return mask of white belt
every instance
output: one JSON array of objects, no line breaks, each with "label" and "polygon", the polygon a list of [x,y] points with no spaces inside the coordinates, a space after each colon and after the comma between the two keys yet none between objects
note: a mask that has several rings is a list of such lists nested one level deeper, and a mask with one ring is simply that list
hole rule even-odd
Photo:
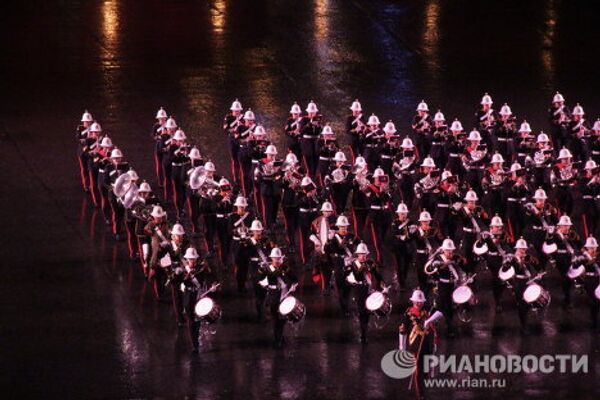
[{"label": "white belt", "polygon": [[306,135],[301,136],[305,139],[317,139],[317,137],[316,136]]},{"label": "white belt", "polygon": [[443,278],[440,278],[439,281],[443,283],[451,283],[451,280]]},{"label": "white belt", "polygon": [[498,137],[497,140],[500,141],[504,142],[513,141],[513,139],[512,138],[508,138]]},{"label": "white belt", "polygon": [[327,157],[323,157],[321,156],[320,155],[319,160],[327,161],[331,161],[332,158]]},{"label": "white belt", "polygon": [[438,203],[437,206],[439,208],[449,208],[449,204]]},{"label": "white belt", "polygon": [[463,231],[468,232],[474,232],[475,230],[471,228],[467,228],[463,227]]},{"label": "white belt", "polygon": [[224,218],[228,215],[224,214],[216,214],[216,217],[219,218]]},{"label": "white belt", "polygon": [[376,210],[380,210],[384,208],[381,206],[373,205],[371,206],[370,207],[370,208]]},{"label": "white belt", "polygon": [[381,155],[380,158],[385,159],[392,159],[392,156],[386,155]]},{"label": "white belt", "polygon": [[428,251],[426,250],[417,249],[417,253],[422,254],[428,254]]},{"label": "white belt", "polygon": [[318,211],[317,208],[309,208],[311,209],[304,208],[300,208],[299,211],[302,212],[316,212]]}]

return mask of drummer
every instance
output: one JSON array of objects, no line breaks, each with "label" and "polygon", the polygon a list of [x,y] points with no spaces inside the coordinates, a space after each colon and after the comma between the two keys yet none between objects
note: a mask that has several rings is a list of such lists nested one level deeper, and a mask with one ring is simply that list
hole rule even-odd
[{"label": "drummer", "polygon": [[361,343],[367,344],[367,333],[370,314],[366,306],[366,300],[369,294],[375,290],[380,290],[386,285],[379,271],[379,267],[376,262],[371,259],[367,259],[369,252],[367,245],[361,242],[358,245],[354,253],[355,259],[345,270],[346,281],[353,287],[355,296],[354,297],[358,308],[361,336]]},{"label": "drummer", "polygon": [[582,251],[582,256],[579,257],[577,261],[582,263],[585,267],[585,274],[584,285],[589,298],[591,325],[592,330],[597,330],[598,326],[598,314],[600,310],[600,262],[598,258],[598,242],[594,237],[590,236],[586,241]]},{"label": "drummer", "polygon": [[525,336],[528,332],[527,325],[527,314],[530,308],[529,304],[525,300],[523,295],[532,277],[532,273],[536,269],[538,264],[537,260],[528,254],[528,243],[521,237],[516,243],[514,247],[515,251],[514,255],[509,255],[500,270],[500,274],[506,275],[512,267],[514,274],[509,273],[515,277],[510,282],[513,288],[515,300],[517,304],[517,309],[521,326],[521,334]]},{"label": "drummer", "polygon": [[259,287],[263,290],[257,289],[256,293],[257,308],[263,308],[265,304],[269,307],[270,314],[273,322],[274,336],[274,347],[281,348],[284,344],[284,334],[285,318],[279,314],[279,306],[281,302],[295,287],[298,281],[294,274],[290,271],[288,265],[284,261],[284,257],[280,248],[274,247],[269,254],[270,263],[260,264],[257,275],[257,288]]},{"label": "drummer", "polygon": [[200,296],[201,291],[206,288],[210,280],[212,280],[210,267],[203,262],[199,263],[198,260],[199,256],[197,250],[193,247],[188,247],[184,255],[182,265],[174,270],[174,274],[172,278],[172,284],[174,288],[174,300],[178,318],[178,324],[180,327],[184,316],[187,320],[190,337],[193,347],[193,353],[198,353],[199,347],[199,334],[200,322],[195,315],[195,306]]}]

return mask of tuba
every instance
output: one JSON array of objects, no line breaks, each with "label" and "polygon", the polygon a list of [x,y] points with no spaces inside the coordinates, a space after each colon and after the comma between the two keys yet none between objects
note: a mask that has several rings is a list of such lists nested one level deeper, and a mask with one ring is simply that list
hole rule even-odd
[{"label": "tuba", "polygon": [[113,192],[117,197],[121,198],[126,195],[132,186],[133,182],[130,175],[126,173],[119,175],[114,184]]}]

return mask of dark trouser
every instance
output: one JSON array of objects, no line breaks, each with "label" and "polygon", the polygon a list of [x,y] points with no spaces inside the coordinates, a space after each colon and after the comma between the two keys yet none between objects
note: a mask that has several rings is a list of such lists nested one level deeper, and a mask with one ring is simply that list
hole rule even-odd
[{"label": "dark trouser", "polygon": [[523,294],[527,286],[526,280],[522,279],[516,279],[514,283],[514,291],[518,314],[522,330],[527,327],[527,315],[530,308],[523,298]]},{"label": "dark trouser", "polygon": [[101,202],[100,192],[98,186],[98,172],[97,168],[92,167],[88,167],[89,175],[89,189],[91,196],[93,202],[95,207],[99,207]]},{"label": "dark trouser", "polygon": [[253,186],[253,180],[252,171],[253,169],[251,153],[252,153],[252,149],[248,146],[244,146],[239,148],[238,156],[238,160],[240,172],[240,180],[242,184],[242,189],[246,198],[247,197],[249,200],[252,194]]},{"label": "dark trouser", "polygon": [[461,247],[464,253],[466,259],[466,263],[462,269],[467,273],[471,273],[475,272],[476,268],[477,261],[476,256],[473,251],[473,246],[475,242],[476,238],[475,234],[466,232],[461,243]]},{"label": "dark trouser", "polygon": [[164,196],[164,202],[170,202],[174,200],[174,190],[173,183],[171,178],[172,174],[172,166],[171,161],[169,157],[163,157],[162,160],[163,174]]},{"label": "dark trouser", "polygon": [[231,175],[235,183],[240,182],[240,172],[239,151],[240,147],[238,141],[233,137],[229,135],[228,141],[230,156],[230,161]]},{"label": "dark trouser", "polygon": [[223,217],[217,217],[216,226],[217,233],[219,238],[220,248],[220,255],[221,261],[223,265],[227,265],[229,257],[231,246],[232,237],[229,231],[228,222],[227,218]]},{"label": "dark trouser", "polygon": [[408,248],[406,245],[396,244],[394,248],[394,253],[396,262],[397,272],[397,276],[398,282],[401,288],[405,288],[406,286],[408,272],[412,257],[408,250]]},{"label": "dark trouser", "polygon": [[199,337],[200,321],[197,321],[194,310],[197,301],[198,295],[197,291],[190,291],[186,290],[183,295],[183,300],[185,312],[188,322],[188,326],[190,338],[193,346],[196,351],[199,347]]},{"label": "dark trouser", "polygon": [[556,266],[560,274],[561,278],[561,285],[563,293],[563,307],[568,307],[571,303],[571,293],[572,281],[567,275],[568,270],[569,266],[562,263],[557,263]]},{"label": "dark trouser", "polygon": [[353,208],[352,212],[353,214],[353,222],[354,226],[355,234],[358,238],[363,239],[364,230],[369,210],[365,209]]},{"label": "dark trouser", "polygon": [[177,323],[180,324],[184,322],[185,318],[184,296],[184,292],[182,292],[178,284],[172,282],[171,285],[173,305],[176,315]]},{"label": "dark trouser", "polygon": [[379,155],[380,151],[378,146],[374,145],[365,145],[364,154],[365,161],[367,162],[368,167],[369,171],[373,171],[374,169],[378,167],[379,161]]},{"label": "dark trouser", "polygon": [[279,205],[281,200],[281,195],[269,195],[267,196],[262,196],[263,214],[264,221],[267,228],[271,229],[276,222],[279,209]]},{"label": "dark trouser", "polygon": [[323,185],[323,180],[327,174],[330,166],[331,164],[331,160],[323,160],[319,159],[318,162],[318,169],[317,167],[318,175],[318,182],[322,187]]},{"label": "dark trouser", "polygon": [[109,193],[107,188],[100,184],[99,183],[98,187],[100,195],[100,205],[103,215],[104,218],[107,223],[110,223],[112,216],[111,211],[111,207],[109,199]]},{"label": "dark trouser", "polygon": [[496,306],[501,306],[501,301],[502,295],[505,287],[505,283],[499,279],[498,275],[499,269],[490,267],[490,271],[492,275],[492,289],[494,301]]},{"label": "dark trouser", "polygon": [[88,191],[90,187],[90,183],[88,169],[88,156],[85,152],[77,155],[78,162],[79,164],[81,184],[84,191]]},{"label": "dark trouser", "polygon": [[483,170],[473,167],[474,168],[469,168],[466,174],[465,179],[468,184],[480,197],[482,196],[481,183],[483,176]]},{"label": "dark trouser", "polygon": [[424,269],[425,264],[427,263],[428,257],[424,254],[417,253],[415,260],[415,268],[417,272],[417,276],[419,288],[424,291],[425,295],[428,295],[430,288],[431,290],[428,279],[428,275],[425,274]]},{"label": "dark trouser", "polygon": [[305,263],[308,261],[310,253],[313,247],[311,242],[309,238],[311,234],[311,224],[313,220],[317,217],[317,214],[313,212],[299,212],[299,226],[301,234],[301,250],[302,262]]},{"label": "dark trouser", "polygon": [[334,276],[337,289],[338,293],[338,298],[340,307],[343,313],[348,313],[348,302],[351,288],[347,282],[345,278],[344,271],[344,264],[343,260],[339,260],[334,267]]},{"label": "dark trouser", "polygon": [[590,315],[592,328],[596,329],[598,325],[598,314],[600,310],[600,301],[595,296],[595,291],[598,285],[598,277],[586,277],[584,284],[585,289],[588,296],[589,301]]},{"label": "dark trouser", "polygon": [[364,284],[354,285],[354,290],[357,306],[359,317],[360,326],[361,334],[361,340],[366,342],[368,330],[368,326],[370,314],[366,307],[365,302],[368,296],[369,286]]},{"label": "dark trouser", "polygon": [[159,185],[162,185],[164,180],[164,173],[162,165],[162,161],[163,155],[160,151],[160,141],[157,140],[155,143],[154,154],[155,172],[157,177],[157,181]]},{"label": "dark trouser", "polygon": [[112,232],[115,236],[122,232],[122,227],[124,222],[125,210],[122,204],[118,202],[117,198],[111,191],[110,196],[110,203],[112,222]]},{"label": "dark trouser", "polygon": [[454,311],[452,297],[453,292],[455,288],[454,283],[450,283],[438,282],[438,300],[440,310],[443,314],[446,322],[448,334],[453,331],[453,319]]},{"label": "dark trouser", "polygon": [[236,270],[236,276],[237,288],[239,292],[245,291],[245,286],[248,274],[249,266],[249,260],[239,256],[239,254],[235,256]]},{"label": "dark trouser", "polygon": [[204,232],[207,251],[210,252],[214,251],[215,240],[216,230],[217,221],[216,214],[211,213],[209,214],[203,214]]},{"label": "dark trouser", "polygon": [[573,198],[572,194],[573,188],[569,186],[557,186],[555,193],[557,204],[559,209],[567,215],[571,215],[573,208]]},{"label": "dark trouser", "polygon": [[376,261],[381,264],[382,258],[383,243],[387,227],[387,220],[386,216],[385,211],[381,210],[370,210],[369,215],[369,219],[370,231],[373,244],[376,254]]},{"label": "dark trouser", "polygon": [[137,239],[135,232],[137,222],[135,218],[130,219],[125,221],[125,225],[126,229],[128,249],[130,258],[134,259],[138,252],[138,248]]},{"label": "dark trouser", "polygon": [[316,174],[317,167],[318,161],[317,142],[316,138],[314,139],[310,139],[300,138],[300,146],[306,169],[310,176],[310,177],[314,178]]},{"label": "dark trouser", "polygon": [[138,250],[140,257],[140,262],[143,272],[146,277],[148,276],[150,263],[152,254],[151,249],[151,245],[149,236],[144,235],[137,235]]},{"label": "dark trouser", "polygon": [[355,134],[351,134],[351,142],[352,158],[352,162],[354,162],[355,158],[363,154],[363,148],[359,135]]},{"label": "dark trouser", "polygon": [[191,188],[187,188],[187,193],[188,205],[190,212],[190,219],[192,227],[194,233],[198,233],[200,230],[199,224],[200,210],[200,197]]},{"label": "dark trouser", "polygon": [[298,207],[283,207],[283,211],[286,231],[287,238],[289,246],[293,249],[296,245],[296,237],[298,228],[299,220],[299,212]]},{"label": "dark trouser", "polygon": [[172,182],[174,190],[176,211],[178,216],[183,212],[185,208],[186,196],[186,188],[183,175],[182,167],[178,166],[172,166]]},{"label": "dark trouser", "polygon": [[503,200],[502,194],[500,189],[497,190],[490,190],[484,197],[484,202],[486,209],[490,210],[492,215],[498,214],[500,217],[505,215],[504,208],[505,210],[505,204]]},{"label": "dark trouser", "polygon": [[302,156],[299,139],[293,138],[295,139],[291,138],[288,137],[288,150],[295,154],[298,160],[301,160]]}]

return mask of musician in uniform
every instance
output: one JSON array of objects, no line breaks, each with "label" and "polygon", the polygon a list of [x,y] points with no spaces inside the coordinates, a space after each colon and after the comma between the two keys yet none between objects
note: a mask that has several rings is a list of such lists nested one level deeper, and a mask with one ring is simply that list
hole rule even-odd
[{"label": "musician in uniform", "polygon": [[463,207],[462,198],[459,187],[458,177],[454,175],[449,171],[446,170],[442,172],[438,191],[435,198],[435,211],[434,218],[438,223],[442,234],[446,237],[454,237],[458,227],[458,222],[457,212]]},{"label": "musician in uniform", "polygon": [[379,166],[380,152],[384,142],[384,133],[380,127],[380,120],[374,113],[368,118],[367,125],[367,129],[365,130],[363,143],[364,145],[364,157],[370,171],[372,171]]},{"label": "musician in uniform", "polygon": [[362,107],[359,101],[355,100],[350,107],[351,113],[346,119],[346,133],[350,135],[351,141],[352,158],[353,160],[360,155],[364,155],[363,139],[367,125],[366,124],[366,120],[362,112]]},{"label": "musician in uniform", "polygon": [[345,316],[349,316],[348,302],[350,293],[350,288],[346,279],[345,269],[353,262],[353,252],[358,243],[358,241],[354,235],[348,231],[349,224],[348,217],[341,215],[337,217],[335,225],[337,229],[332,239],[327,241],[325,245],[325,254],[329,256],[331,268],[324,270],[324,279],[326,288],[331,287],[331,275],[333,275],[338,294],[338,298],[341,310]]},{"label": "musician in uniform", "polygon": [[198,168],[204,166],[205,162],[197,147],[194,146],[190,149],[189,154],[190,163],[185,165],[184,169],[186,169],[184,175],[185,179],[186,195],[189,211],[190,221],[192,225],[192,231],[195,236],[199,234],[200,230],[199,224],[200,212],[200,197],[198,190],[191,188],[191,178],[193,173],[197,172]]},{"label": "musician in uniform", "polygon": [[465,260],[455,253],[456,248],[452,239],[447,238],[443,241],[440,251],[436,251],[429,259],[424,267],[425,273],[431,276],[436,283],[437,287],[437,298],[436,305],[443,314],[446,321],[447,333],[448,337],[454,337],[455,334],[453,326],[454,305],[452,295],[457,285],[465,279],[464,274],[464,270]]},{"label": "musician in uniform", "polygon": [[228,231],[232,234],[232,249],[238,292],[246,292],[245,284],[248,271],[248,265],[249,261],[245,251],[249,234],[249,229],[255,217],[248,209],[248,204],[245,197],[239,195],[236,199],[233,205],[235,208],[228,219],[229,227]]},{"label": "musician in uniform", "polygon": [[83,190],[87,192],[90,188],[91,183],[89,179],[88,162],[88,153],[84,149],[87,145],[87,140],[89,136],[91,126],[94,120],[91,114],[86,110],[83,114],[80,123],[76,129],[77,151],[77,155],[80,171],[80,177]]},{"label": "musician in uniform", "polygon": [[598,257],[598,242],[593,236],[589,236],[586,240],[580,256],[575,260],[575,264],[585,265],[584,287],[586,291],[589,301],[590,316],[592,329],[597,331],[598,325],[598,314],[600,310],[600,261]]},{"label": "musician in uniform", "polygon": [[368,296],[373,290],[382,290],[385,284],[379,270],[379,265],[374,261],[367,258],[369,251],[365,243],[359,243],[355,251],[355,259],[346,269],[345,275],[347,280],[352,286],[359,315],[360,329],[361,334],[360,337],[362,343],[366,344],[368,340],[367,335],[370,315],[365,303]]},{"label": "musician in uniform", "polygon": [[405,290],[407,281],[408,271],[413,258],[409,234],[409,227],[411,222],[408,217],[409,211],[405,203],[399,203],[395,213],[396,214],[391,226],[392,242],[392,248],[396,263],[396,274],[399,286],[401,291]]},{"label": "musician in uniform", "polygon": [[151,255],[151,236],[144,229],[150,218],[152,218],[150,214],[154,205],[159,205],[160,203],[157,197],[154,195],[150,186],[147,182],[143,181],[140,185],[137,198],[128,211],[128,218],[136,223],[134,230],[137,238],[138,250],[143,273],[146,278],[148,278]]},{"label": "musician in uniform", "polygon": [[490,164],[490,166],[485,169],[483,178],[481,185],[484,194],[483,203],[488,210],[495,214],[505,215],[504,191],[505,187],[504,183],[506,175],[503,168],[504,158],[500,153],[495,153],[492,157]]},{"label": "musician in uniform", "polygon": [[166,124],[168,117],[167,113],[162,106],[157,112],[155,117],[156,121],[153,126],[151,136],[154,143],[154,149],[153,153],[154,157],[155,171],[159,185],[163,183],[162,158],[161,136],[166,130]]},{"label": "musician in uniform", "polygon": [[322,129],[321,123],[322,115],[318,114],[318,109],[316,104],[311,100],[308,104],[306,109],[307,115],[302,118],[300,132],[300,145],[305,167],[310,177],[314,178],[316,174],[318,162],[318,146],[317,142]]},{"label": "musician in uniform", "polygon": [[324,179],[332,166],[334,156],[338,152],[339,148],[336,137],[330,126],[327,123],[323,128],[321,135],[318,141],[318,159],[317,176],[320,186],[323,186]]},{"label": "musician in uniform", "polygon": [[327,294],[329,288],[326,284],[325,274],[329,273],[325,271],[330,268],[329,258],[325,252],[325,248],[328,241],[333,238],[334,232],[333,228],[336,221],[336,217],[331,203],[327,201],[322,203],[320,210],[321,215],[311,222],[311,231],[310,240],[314,246],[314,250],[312,254],[310,263],[313,271],[313,281],[320,284],[322,293]]},{"label": "musician in uniform", "polygon": [[415,251],[416,249],[414,260],[419,285],[427,294],[429,290],[428,277],[425,272],[424,268],[429,258],[437,248],[441,241],[441,236],[438,229],[431,225],[432,218],[428,211],[422,211],[419,216],[418,221],[418,225],[409,225],[409,239],[414,242]]},{"label": "musician in uniform", "polygon": [[577,174],[577,170],[572,162],[572,154],[566,147],[560,150],[558,157],[558,163],[556,163],[552,169],[551,178],[551,182],[555,190],[555,195],[558,207],[566,213],[571,214],[573,207],[573,197],[572,193],[576,184]]},{"label": "musician in uniform", "polygon": [[483,174],[488,158],[488,148],[485,142],[482,143],[482,137],[479,131],[474,130],[469,133],[468,140],[469,144],[465,149],[462,158],[466,172],[465,179],[466,183],[476,192],[482,194],[481,185]]},{"label": "musician in uniform", "polygon": [[563,294],[563,309],[569,309],[571,306],[571,297],[572,281],[567,275],[568,270],[574,257],[576,258],[575,249],[579,249],[581,245],[579,235],[572,229],[573,223],[568,215],[562,215],[555,228],[549,229],[542,248],[543,252],[553,260],[561,276],[561,283]]},{"label": "musician in uniform", "polygon": [[545,133],[541,132],[537,137],[536,142],[537,149],[533,152],[533,158],[526,159],[525,167],[532,167],[533,171],[534,183],[537,187],[542,187],[547,190],[551,187],[551,169],[553,161],[553,149],[549,138]]},{"label": "musician in uniform", "polygon": [[121,231],[124,222],[125,210],[119,200],[119,197],[114,192],[114,186],[118,178],[123,174],[127,173],[130,168],[129,163],[123,160],[123,154],[120,149],[114,148],[111,152],[110,159],[111,163],[105,168],[105,187],[108,192],[108,196],[111,212],[112,232],[116,240],[119,241],[122,239]]},{"label": "musician in uniform", "polygon": [[569,124],[570,114],[571,114],[569,109],[565,104],[565,99],[558,91],[553,97],[551,106],[548,111],[552,137],[554,144],[559,148],[561,148],[567,144],[567,138],[568,132],[567,125]]},{"label": "musician in uniform", "polygon": [[170,178],[172,182],[174,197],[174,202],[177,214],[180,218],[185,214],[186,195],[186,188],[185,184],[186,176],[185,174],[191,162],[189,157],[190,145],[186,143],[187,138],[184,132],[179,128],[174,134],[171,140],[171,144],[169,147],[171,163],[171,174]]},{"label": "musician in uniform", "polygon": [[496,121],[499,119],[497,112],[492,108],[493,102],[491,96],[487,93],[485,93],[482,98],[479,109],[475,115],[475,128],[481,135],[481,141],[487,148],[491,148],[493,144],[492,142],[492,138],[495,134]]},{"label": "musician in uniform", "polygon": [[462,156],[465,151],[466,145],[466,135],[460,121],[455,118],[450,127],[451,135],[446,139],[445,152],[447,154],[448,158],[446,169],[450,170],[452,174],[457,176],[461,179],[464,179],[465,169],[462,160]]},{"label": "musician in uniform", "polygon": [[443,317],[443,314],[433,306],[426,310],[426,298],[424,292],[417,288],[413,292],[409,300],[412,302],[412,306],[407,309],[403,314],[399,326],[399,351],[410,351],[416,359],[416,368],[411,378],[411,386],[414,388],[417,399],[425,399],[424,372],[424,364],[425,356],[434,354],[436,350],[438,339],[437,331],[435,325],[436,321]]},{"label": "musician in uniform", "polygon": [[517,134],[516,122],[516,118],[513,114],[509,106],[505,103],[501,108],[499,113],[500,117],[496,124],[495,131],[495,135],[492,139],[495,141],[494,146],[494,150],[508,160],[513,160],[515,154],[514,139]]},{"label": "musician in uniform", "polygon": [[421,172],[415,176],[414,192],[417,203],[412,205],[422,210],[434,210],[436,206],[435,200],[439,192],[438,184],[440,183],[441,173],[439,169],[437,169],[432,157],[426,157],[421,164]]},{"label": "musician in uniform", "polygon": [[[250,236],[240,240],[238,254],[236,261],[237,269],[236,277],[238,285],[238,292],[245,292],[246,281],[249,275],[252,282],[256,283],[255,279],[257,275],[258,268],[261,262],[267,262],[266,255],[270,248],[270,243],[263,235],[264,230],[261,222],[255,219],[251,224],[249,230]],[[262,309],[257,309],[257,316],[259,320],[262,319]],[[255,292],[259,289],[255,285]]]},{"label": "musician in uniform", "polygon": [[372,181],[367,187],[365,192],[369,202],[369,210],[368,219],[371,232],[371,237],[376,253],[376,262],[381,264],[382,260],[383,243],[389,223],[388,218],[388,212],[392,200],[389,185],[389,178],[381,168],[376,168],[372,176]]},{"label": "musician in uniform", "polygon": [[547,195],[544,189],[540,188],[535,191],[533,198],[534,202],[525,203],[523,207],[526,219],[526,225],[524,229],[523,235],[532,246],[543,265],[545,264],[545,254],[541,252],[543,241],[545,240],[547,233],[550,229],[557,221],[558,210],[547,202]]},{"label": "musician in uniform", "polygon": [[458,217],[461,223],[462,228],[461,243],[461,247],[466,260],[466,264],[464,268],[466,272],[475,272],[477,260],[473,252],[473,245],[480,236],[481,232],[485,230],[485,225],[488,220],[488,216],[485,210],[477,204],[478,199],[477,194],[471,190],[466,193],[464,200],[465,204],[458,212]]},{"label": "musician in uniform", "polygon": [[379,166],[388,176],[392,175],[394,162],[399,158],[401,152],[400,143],[400,136],[395,134],[397,131],[393,122],[390,120],[385,124],[383,129],[384,135],[383,143],[380,147],[379,156]]},{"label": "musician in uniform", "polygon": [[199,331],[201,323],[196,317],[195,312],[195,307],[200,297],[200,292],[206,288],[210,282],[214,281],[209,265],[204,262],[198,262],[199,255],[194,247],[188,247],[183,255],[183,260],[182,264],[175,272],[171,282],[173,289],[179,326],[181,326],[184,315],[187,320],[190,338],[193,346],[192,353],[198,353],[199,349]]},{"label": "musician in uniform", "polygon": [[229,113],[224,117],[223,128],[224,133],[227,134],[230,158],[231,175],[235,183],[240,181],[240,174],[239,153],[240,145],[236,136],[239,127],[244,124],[244,121],[242,113],[243,108],[241,102],[237,99],[232,102]]},{"label": "musician in uniform", "polygon": [[160,264],[160,260],[164,257],[168,250],[169,242],[167,238],[169,235],[169,230],[166,218],[167,214],[160,205],[154,205],[150,216],[153,218],[144,226],[144,233],[150,237],[151,251],[150,262],[149,266],[148,279],[153,282],[154,294],[157,299],[161,299],[164,291],[164,284],[166,280],[166,275],[163,268]]},{"label": "musician in uniform", "polygon": [[499,274],[500,269],[503,265],[507,258],[507,255],[511,253],[511,244],[508,237],[504,231],[504,225],[501,216],[497,215],[492,218],[490,225],[490,230],[482,232],[480,237],[474,244],[474,252],[480,257],[484,259],[487,267],[490,271],[491,275],[491,283],[496,313],[501,313],[503,309],[501,302],[503,292],[506,284],[500,279]]},{"label": "musician in uniform", "polygon": [[253,187],[252,183],[253,177],[252,172],[252,155],[253,149],[250,142],[253,133],[258,127],[255,122],[255,114],[250,108],[244,113],[243,120],[243,124],[239,125],[234,132],[234,137],[239,146],[238,157],[239,168],[240,172],[238,180],[241,182],[244,195],[249,199],[252,194]]},{"label": "musician in uniform", "polygon": [[510,284],[513,290],[516,303],[519,319],[521,326],[521,334],[528,334],[527,323],[527,315],[530,309],[529,305],[525,300],[523,295],[529,283],[532,279],[533,273],[537,271],[539,265],[536,258],[527,253],[528,249],[528,242],[521,237],[516,243],[514,247],[515,251],[514,254],[510,254],[500,269],[500,273],[507,273],[511,268],[515,271],[511,279],[510,277]]},{"label": "musician in uniform", "polygon": [[202,218],[204,227],[204,236],[207,252],[207,257],[210,257],[213,253],[215,249],[215,240],[217,219],[216,214],[217,202],[215,198],[219,192],[219,187],[218,183],[219,177],[215,173],[216,169],[213,162],[207,161],[204,166],[204,179],[198,191],[200,199],[199,204],[199,212]]},{"label": "musician in uniform", "polygon": [[600,117],[594,123],[592,130],[592,134],[589,140],[589,144],[590,156],[596,163],[600,165]]},{"label": "musician in uniform", "polygon": [[334,206],[335,210],[339,215],[345,212],[349,194],[352,188],[352,181],[351,166],[346,164],[347,159],[345,154],[340,151],[335,153],[332,161],[335,163],[331,166],[329,173],[323,178],[324,185]]},{"label": "musician in uniform", "polygon": [[446,139],[448,136],[448,127],[446,123],[444,114],[439,110],[435,114],[433,120],[433,125],[431,135],[431,143],[430,156],[434,161],[435,164],[441,166],[445,166],[447,162],[447,156],[444,150]]},{"label": "musician in uniform", "polygon": [[310,177],[306,176],[302,178],[301,185],[301,191],[298,198],[299,214],[299,225],[301,237],[301,257],[302,263],[306,265],[311,251],[310,240],[312,222],[317,218],[318,214],[319,206],[321,202],[317,192],[317,188]]},{"label": "musician in uniform", "polygon": [[531,134],[532,130],[529,123],[527,121],[523,121],[520,126],[514,141],[515,147],[515,161],[521,165],[525,166],[527,160],[532,160],[536,147],[536,137]]},{"label": "musician in uniform", "polygon": [[165,129],[163,129],[157,144],[157,150],[161,155],[160,157],[162,169],[162,179],[159,183],[159,185],[163,185],[164,189],[164,201],[169,202],[173,197],[173,190],[171,178],[172,156],[171,149],[172,136],[174,135],[178,127],[175,120],[172,117],[167,119],[165,125]]},{"label": "musician in uniform", "polygon": [[[269,255],[270,262],[261,263],[258,270],[256,287],[257,287],[256,303],[257,310],[261,310],[267,305],[273,323],[274,333],[274,346],[280,349],[284,343],[284,329],[286,320],[279,313],[279,306],[289,291],[293,290],[297,284],[298,280],[284,261],[284,257],[281,251],[278,247],[273,247]],[[258,313],[262,316],[262,310]]]},{"label": "musician in uniform", "polygon": [[418,158],[415,151],[415,146],[410,138],[404,138],[401,144],[401,151],[397,159],[392,166],[392,171],[396,181],[395,187],[399,193],[399,198],[394,200],[400,201],[405,203],[409,209],[412,209],[414,196],[414,187],[417,177]]},{"label": "musician in uniform", "polygon": [[522,235],[526,220],[523,206],[527,201],[531,194],[531,190],[527,178],[527,170],[523,168],[517,161],[511,165],[510,172],[510,179],[506,179],[506,215],[508,227],[508,232],[512,240]]},{"label": "musician in uniform", "polygon": [[581,193],[582,201],[582,215],[584,236],[587,235],[598,235],[600,226],[599,222],[600,214],[600,168],[593,159],[589,159],[585,164],[583,175],[578,181],[579,193]]},{"label": "musician in uniform", "polygon": [[[104,182],[104,172],[106,167],[109,163],[109,157],[111,152],[114,147],[111,138],[105,135],[101,138],[96,139],[95,146],[94,143],[89,143],[95,139],[91,138],[87,139],[88,166],[90,187],[89,187],[91,196],[95,207],[103,207],[103,196],[100,182]],[[106,207],[108,207],[107,200],[109,199],[106,198]],[[95,135],[91,131],[90,135]],[[105,193],[106,197],[108,193]]]},{"label": "musician in uniform", "polygon": [[282,195],[281,206],[284,218],[287,242],[288,242],[288,251],[294,254],[296,246],[296,239],[299,227],[299,205],[298,201],[300,196],[300,186],[303,175],[305,171],[299,164],[297,156],[293,153],[288,153],[282,167],[284,173],[281,181]]},{"label": "musician in uniform", "polygon": [[431,116],[429,114],[429,109],[427,104],[423,100],[417,105],[416,113],[413,117],[411,125],[412,129],[412,139],[416,146],[418,151],[419,157],[426,157],[430,152],[431,141],[430,136],[432,124]]},{"label": "musician in uniform", "polygon": [[[251,149],[251,169],[248,171],[250,179],[245,186],[252,185],[250,191],[247,195],[249,199],[253,199],[253,205],[257,213],[263,215],[263,198],[260,192],[260,183],[257,179],[256,171],[264,160],[270,156],[265,153],[271,144],[266,136],[266,132],[263,126],[259,125],[254,129],[249,142]],[[270,157],[274,158],[276,154],[276,149],[272,147],[270,153],[275,149],[275,154],[271,154]]]},{"label": "musician in uniform", "polygon": [[224,267],[228,266],[231,250],[232,234],[230,228],[230,217],[234,208],[232,187],[229,181],[222,177],[219,182],[219,192],[214,199],[216,202],[216,230],[219,241],[219,253],[221,262]]},{"label": "musician in uniform", "polygon": [[281,171],[282,161],[275,159],[278,153],[277,148],[273,145],[268,145],[265,151],[266,158],[261,159],[255,171],[255,180],[258,184],[261,200],[263,221],[268,229],[273,230],[277,221],[277,217],[281,200],[281,186],[280,184],[283,172]]},{"label": "musician in uniform", "polygon": [[583,108],[578,103],[573,109],[570,120],[567,125],[566,143],[563,145],[568,148],[575,156],[577,160],[582,161],[586,160],[589,154],[587,139],[589,135],[590,128],[584,116],[585,114]]},{"label": "musician in uniform", "polygon": [[354,227],[354,233],[359,238],[363,238],[364,230],[369,210],[369,203],[366,191],[370,183],[370,176],[367,164],[363,157],[356,157],[353,169],[352,178],[353,176],[352,187],[351,204],[352,216]]},{"label": "musician in uniform", "polygon": [[287,149],[293,153],[297,158],[301,158],[300,139],[300,123],[302,119],[302,111],[300,107],[295,101],[290,110],[290,117],[288,118],[284,127],[284,132],[287,139]]}]

